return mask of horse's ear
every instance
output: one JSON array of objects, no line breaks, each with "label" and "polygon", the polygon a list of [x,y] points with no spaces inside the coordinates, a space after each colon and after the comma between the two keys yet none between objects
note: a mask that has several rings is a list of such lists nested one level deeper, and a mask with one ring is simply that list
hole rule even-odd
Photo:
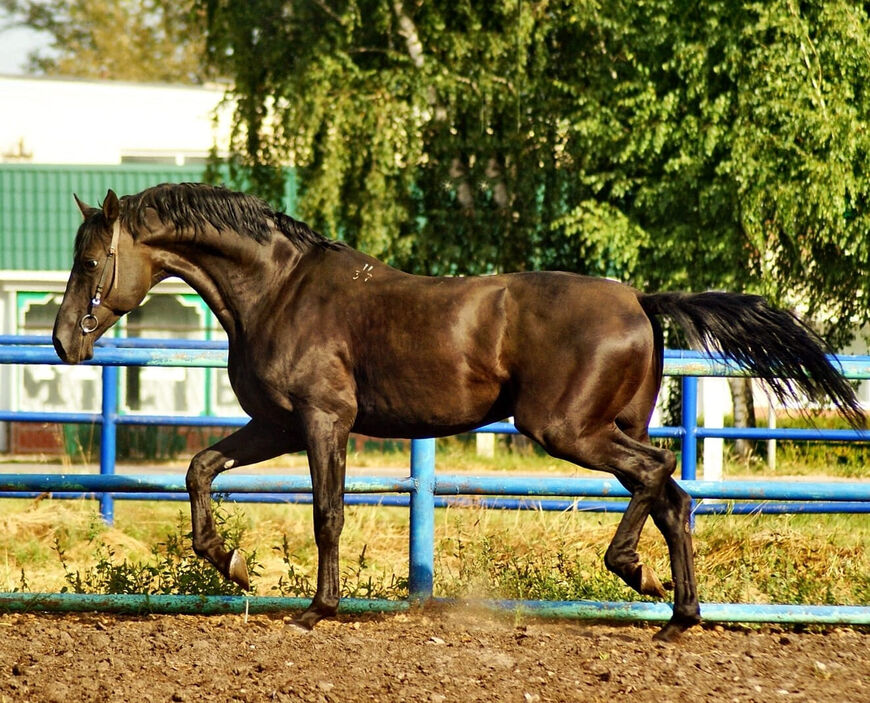
[{"label": "horse's ear", "polygon": [[113,190],[109,189],[102,206],[103,214],[108,224],[112,224],[118,218],[120,209],[118,197]]},{"label": "horse's ear", "polygon": [[77,205],[82,215],[83,219],[87,219],[88,215],[95,209],[88,205],[78,198],[78,197],[74,192],[74,198]]}]

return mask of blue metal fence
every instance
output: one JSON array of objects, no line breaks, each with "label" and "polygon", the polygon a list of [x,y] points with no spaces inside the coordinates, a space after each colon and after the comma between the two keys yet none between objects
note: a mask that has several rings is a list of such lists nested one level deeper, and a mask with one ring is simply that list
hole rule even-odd
[{"label": "blue metal fence", "polygon": [[[120,414],[118,403],[118,365],[225,367],[228,350],[223,343],[186,340],[102,339],[97,344],[94,359],[86,363],[103,366],[101,413],[0,411],[0,421],[95,423],[101,425],[100,474],[0,474],[0,498],[48,492],[57,497],[99,496],[103,518],[112,521],[114,498],[157,499],[187,499],[183,475],[115,475],[116,430],[119,424],[242,426],[248,418],[154,416]],[[410,507],[409,588],[412,599],[432,598],[434,555],[434,508],[441,505],[470,503],[508,509],[564,509],[623,511],[627,492],[613,479],[538,477],[480,477],[435,473],[435,439],[424,439],[411,442],[410,474],[407,478],[349,477],[346,484],[347,503],[365,502]],[[682,419],[679,427],[652,428],[651,436],[676,438],[681,441],[681,485],[696,501],[694,514],[717,512],[870,512],[870,481],[807,482],[757,481],[696,481],[697,441],[707,437],[868,442],[870,432],[857,430],[704,428],[697,425],[698,376],[740,376],[742,370],[721,358],[687,351],[666,351],[665,374],[682,377]],[[310,500],[311,484],[307,475],[223,475],[214,480],[214,492],[253,502]],[[60,364],[59,360],[45,337],[0,336],[0,364]],[[848,379],[870,379],[870,356],[835,358]],[[858,616],[849,609],[848,619],[827,620],[833,622],[870,623],[870,608],[859,608]],[[516,433],[510,423],[494,423],[477,431]],[[801,606],[794,613],[802,613],[800,621],[815,621],[822,616]],[[732,620],[751,620],[759,616],[751,605],[749,610],[732,616]],[[656,616],[643,619],[667,619],[653,607]],[[722,501],[754,501],[732,504]],[[560,500],[541,500],[558,495]],[[767,620],[780,618],[770,614]]]}]

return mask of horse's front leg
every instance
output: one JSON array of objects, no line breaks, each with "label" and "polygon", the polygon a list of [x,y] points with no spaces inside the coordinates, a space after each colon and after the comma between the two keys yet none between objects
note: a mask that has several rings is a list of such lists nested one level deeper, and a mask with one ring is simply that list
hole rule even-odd
[{"label": "horse's front leg", "polygon": [[344,521],[344,490],[347,442],[351,423],[343,420],[338,414],[322,411],[314,411],[306,419],[306,431],[308,435],[308,461],[312,480],[314,533],[318,552],[318,563],[316,592],[311,605],[294,623],[303,628],[310,629],[323,618],[334,615],[337,611],[340,597],[339,556],[339,540]]},{"label": "horse's front leg", "polygon": [[281,429],[252,420],[244,427],[194,456],[190,464],[186,477],[186,484],[190,498],[193,548],[196,553],[214,565],[223,576],[247,590],[250,585],[245,561],[236,550],[228,551],[216,529],[211,504],[211,486],[214,478],[222,471],[267,460],[281,454],[300,450],[304,447]]}]

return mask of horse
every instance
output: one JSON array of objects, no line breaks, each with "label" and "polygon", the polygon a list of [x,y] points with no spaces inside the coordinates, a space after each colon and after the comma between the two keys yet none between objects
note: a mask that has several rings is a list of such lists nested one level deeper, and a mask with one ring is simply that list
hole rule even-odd
[{"label": "horse", "polygon": [[73,265],[52,334],[59,359],[71,365],[92,358],[94,341],[141,302],[155,283],[174,275],[186,281],[210,307],[228,335],[228,376],[242,408],[251,417],[247,425],[192,457],[186,477],[191,509],[193,550],[235,584],[250,589],[246,564],[237,550],[227,550],[215,527],[210,498],[211,481],[221,472],[296,451],[307,451],[313,491],[313,523],[318,555],[316,595],[294,623],[306,629],[337,612],[340,597],[339,558],[347,443],[350,431],[378,437],[420,438],[454,435],[513,415],[517,429],[554,457],[614,475],[632,496],[604,556],[606,567],[639,594],[666,599],[665,585],[636,552],[641,531],[649,515],[667,543],[671,569],[672,617],[653,637],[669,642],[700,621],[691,534],[689,497],[672,477],[676,464],[673,452],[650,444],[648,426],[663,376],[663,333],[658,317],[671,317],[698,349],[724,354],[770,384],[779,397],[828,398],[854,426],[865,420],[852,388],[825,357],[830,347],[800,319],[757,296],[725,292],[642,292],[616,281],[560,272],[524,272],[478,277],[427,277],[408,274],[317,232],[253,196],[202,184],[163,184],[120,198],[110,189],[100,207],[91,207],[74,196],[83,218],[75,238]]}]

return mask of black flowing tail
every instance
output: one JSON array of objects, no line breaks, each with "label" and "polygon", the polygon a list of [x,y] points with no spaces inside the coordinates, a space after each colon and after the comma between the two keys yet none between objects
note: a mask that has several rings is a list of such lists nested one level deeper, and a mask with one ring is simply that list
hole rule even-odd
[{"label": "black flowing tail", "polygon": [[799,399],[793,383],[813,401],[822,402],[829,398],[846,420],[854,427],[865,427],[865,416],[852,388],[825,355],[832,352],[828,344],[804,323],[790,312],[772,307],[760,296],[730,293],[708,292],[696,294],[673,293],[641,294],[638,299],[648,316],[661,315],[672,318],[686,333],[689,343],[711,353],[719,353],[750,370],[751,374],[766,381],[780,400]]}]

